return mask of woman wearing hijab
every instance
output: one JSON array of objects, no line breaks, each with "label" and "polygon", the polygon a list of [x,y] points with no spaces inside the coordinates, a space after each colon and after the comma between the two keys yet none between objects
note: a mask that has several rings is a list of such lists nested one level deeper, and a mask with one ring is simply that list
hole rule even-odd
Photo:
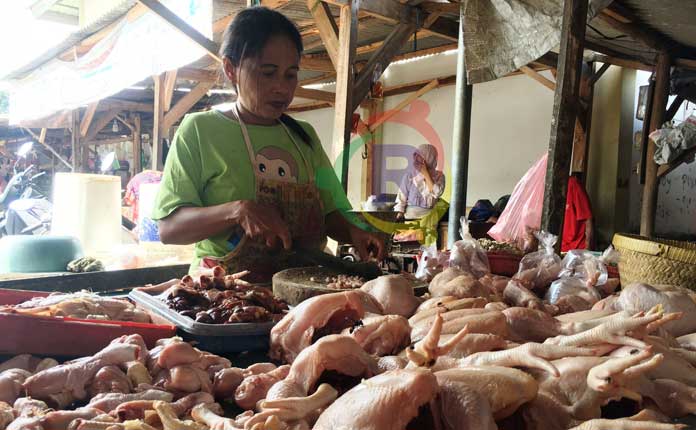
[{"label": "woman wearing hijab", "polygon": [[431,245],[437,241],[437,226],[440,219],[447,210],[448,204],[440,199],[445,189],[445,174],[437,169],[438,152],[436,148],[429,144],[423,144],[418,147],[413,155],[413,165],[411,169],[403,178],[397,196],[394,210],[398,212],[397,220],[417,220],[418,227],[423,231],[425,245]]},{"label": "woman wearing hijab", "polygon": [[438,153],[436,148],[429,144],[423,144],[418,147],[413,155],[413,165],[411,169],[403,178],[397,195],[395,211],[399,212],[398,218],[410,220],[420,219],[425,216],[432,210],[444,191],[445,185],[445,174],[437,169],[437,163]]}]

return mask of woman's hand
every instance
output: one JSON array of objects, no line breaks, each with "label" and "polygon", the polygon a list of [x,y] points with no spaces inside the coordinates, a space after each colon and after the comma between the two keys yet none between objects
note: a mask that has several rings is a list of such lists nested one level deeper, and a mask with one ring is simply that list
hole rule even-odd
[{"label": "woman's hand", "polygon": [[351,238],[351,242],[355,247],[362,261],[367,261],[373,258],[379,261],[383,260],[386,256],[386,248],[385,244],[386,240],[386,236],[375,233],[371,233],[363,230],[357,227],[352,226],[349,231]]},{"label": "woman's hand", "polygon": [[280,240],[285,250],[291,249],[292,244],[290,234],[287,226],[280,216],[276,208],[272,206],[258,203],[248,200],[229,202],[231,213],[228,219],[235,224],[239,225],[249,237],[263,240],[269,248],[276,248]]},{"label": "woman's hand", "polygon": [[396,219],[396,221],[401,222],[403,222],[405,219],[405,213],[403,212],[397,212]]}]

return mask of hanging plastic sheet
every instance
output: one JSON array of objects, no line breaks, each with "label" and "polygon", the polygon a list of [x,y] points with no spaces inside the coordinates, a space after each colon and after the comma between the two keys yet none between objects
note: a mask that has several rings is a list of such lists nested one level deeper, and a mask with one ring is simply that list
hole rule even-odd
[{"label": "hanging plastic sheet", "polygon": [[[500,78],[537,59],[559,45],[562,20],[563,0],[464,0],[465,6],[464,39],[466,63],[469,81],[473,83],[480,83]],[[601,10],[610,4],[612,0],[591,0],[588,16],[593,17]]]}]

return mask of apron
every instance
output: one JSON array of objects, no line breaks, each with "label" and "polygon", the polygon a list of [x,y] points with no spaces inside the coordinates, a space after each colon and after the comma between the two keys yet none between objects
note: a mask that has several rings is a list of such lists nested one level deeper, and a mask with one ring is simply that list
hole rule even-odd
[{"label": "apron", "polygon": [[[293,249],[321,249],[326,239],[322,202],[319,191],[315,183],[313,167],[306,158],[295,138],[285,124],[280,123],[298,151],[307,170],[308,180],[307,184],[300,184],[269,179],[261,176],[256,165],[256,157],[247,128],[240,115],[236,103],[232,111],[239,124],[255,176],[256,202],[274,206],[289,229]],[[240,226],[233,229],[235,234],[242,239],[232,251],[223,257],[204,257],[201,261],[201,266],[208,268],[220,265],[230,274],[246,270],[252,271],[244,280],[254,283],[267,283],[276,272],[293,266],[293,253],[281,249],[276,250],[268,248],[262,239],[254,239],[245,235]]]}]

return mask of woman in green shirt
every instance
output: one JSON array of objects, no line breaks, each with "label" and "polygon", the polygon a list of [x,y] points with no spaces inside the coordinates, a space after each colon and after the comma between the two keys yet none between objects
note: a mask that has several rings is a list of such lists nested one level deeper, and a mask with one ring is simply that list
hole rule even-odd
[{"label": "woman in green shirt", "polygon": [[226,30],[221,50],[225,74],[236,90],[237,98],[234,108],[225,112],[215,110],[187,115],[180,125],[167,158],[163,178],[152,218],[159,220],[160,237],[164,243],[179,244],[196,243],[193,269],[220,264],[233,271],[251,270],[255,280],[267,280],[286,263],[284,256],[293,254],[282,249],[321,248],[327,234],[336,240],[353,243],[362,257],[383,257],[384,241],[348,222],[342,213],[350,209],[350,205],[314,130],[309,124],[297,121],[284,114],[293,99],[298,82],[300,55],[303,49],[301,37],[294,24],[278,12],[256,6],[240,12]]}]

